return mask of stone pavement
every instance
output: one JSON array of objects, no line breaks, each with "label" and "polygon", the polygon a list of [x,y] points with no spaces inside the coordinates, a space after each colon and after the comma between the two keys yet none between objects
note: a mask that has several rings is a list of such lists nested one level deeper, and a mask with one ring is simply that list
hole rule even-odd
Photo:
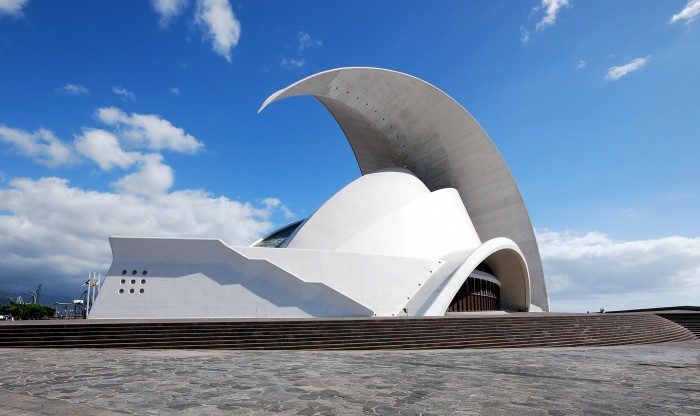
[{"label": "stone pavement", "polygon": [[2,372],[0,376],[0,415],[98,415],[139,414],[228,415],[273,413],[311,415],[405,414],[410,415],[700,415],[700,340],[660,345],[593,348],[394,351],[242,351],[192,350],[0,349]]}]

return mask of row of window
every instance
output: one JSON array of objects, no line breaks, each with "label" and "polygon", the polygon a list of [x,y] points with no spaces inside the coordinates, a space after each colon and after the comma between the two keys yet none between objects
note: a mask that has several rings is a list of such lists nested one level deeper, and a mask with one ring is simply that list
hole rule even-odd
[{"label": "row of window", "polygon": [[[135,279],[131,279],[130,284],[134,285],[138,281]],[[127,280],[125,279],[121,279],[120,283],[122,284],[126,284]],[[140,282],[142,284],[146,284],[146,279],[141,279]]]},{"label": "row of window", "polygon": [[[118,292],[119,294],[123,294],[126,293],[125,289],[121,288],[120,288]],[[136,293],[136,290],[132,288],[130,289],[129,289],[128,293],[132,293],[130,294]],[[146,291],[142,288],[138,290],[138,293],[143,293]]]}]

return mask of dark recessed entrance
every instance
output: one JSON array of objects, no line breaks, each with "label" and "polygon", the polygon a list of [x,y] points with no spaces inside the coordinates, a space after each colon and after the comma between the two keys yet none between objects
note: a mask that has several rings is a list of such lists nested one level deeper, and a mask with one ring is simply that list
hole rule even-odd
[{"label": "dark recessed entrance", "polygon": [[476,277],[470,276],[460,288],[448,307],[447,312],[493,311],[500,310],[500,286],[494,282]]}]

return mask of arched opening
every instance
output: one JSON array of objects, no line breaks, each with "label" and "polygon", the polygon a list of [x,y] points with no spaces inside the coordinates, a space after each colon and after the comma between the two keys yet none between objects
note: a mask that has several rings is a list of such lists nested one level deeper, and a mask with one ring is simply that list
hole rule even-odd
[{"label": "arched opening", "polygon": [[505,248],[494,252],[486,257],[469,275],[458,290],[447,307],[446,312],[465,312],[488,311],[529,311],[529,300],[528,296],[529,284],[526,264],[517,251]]}]

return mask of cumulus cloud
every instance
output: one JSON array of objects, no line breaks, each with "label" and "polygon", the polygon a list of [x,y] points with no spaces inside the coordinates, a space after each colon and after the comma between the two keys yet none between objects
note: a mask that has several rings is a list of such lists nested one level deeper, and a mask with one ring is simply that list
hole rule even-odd
[{"label": "cumulus cloud", "polygon": [[[121,194],[86,190],[70,186],[66,179],[53,177],[35,180],[22,178],[12,180],[7,188],[0,188],[0,264],[0,289],[22,291],[43,282],[46,293],[78,292],[87,270],[98,270],[105,274],[112,260],[107,236],[220,238],[230,245],[248,245],[275,228],[269,218],[278,209],[267,204],[256,205],[214,196],[201,190],[186,190],[167,193],[157,193],[146,196],[140,193]],[[155,156],[148,164],[152,167],[159,163]]]},{"label": "cumulus cloud", "polygon": [[135,152],[125,152],[121,147],[119,143],[119,139],[113,134],[104,130],[98,129],[86,129],[82,135],[77,137],[74,143],[77,151],[82,155],[95,162],[103,170],[109,170],[115,167],[125,169],[133,165],[141,156]]},{"label": "cumulus cloud", "polygon": [[159,16],[159,22],[162,27],[166,27],[178,16],[182,13],[187,5],[187,0],[150,0],[153,8]]},{"label": "cumulus cloud", "polygon": [[35,162],[48,167],[56,167],[60,165],[74,162],[76,159],[71,148],[55,137],[54,133],[43,128],[31,133],[21,129],[13,128],[0,124],[0,142],[10,143],[18,154],[32,158]]},{"label": "cumulus cloud", "polygon": [[211,41],[214,51],[230,62],[231,60],[231,51],[237,44],[239,40],[241,32],[241,27],[240,22],[236,19],[228,0],[197,0],[195,15],[195,21],[202,30],[206,38]]},{"label": "cumulus cloud", "polygon": [[601,306],[606,310],[696,304],[700,296],[700,239],[677,236],[655,239],[631,241],[617,241],[600,232],[577,234],[569,232],[544,231],[537,233],[552,309],[558,311],[575,311],[598,310]]},{"label": "cumulus cloud", "polygon": [[29,0],[0,0],[0,17],[4,15],[9,15],[15,17],[21,17],[23,14],[23,8],[28,4]]},{"label": "cumulus cloud", "polygon": [[203,147],[203,143],[199,142],[192,135],[188,134],[181,128],[176,127],[158,115],[151,114],[145,115],[135,113],[127,114],[115,106],[97,109],[96,116],[100,121],[117,129],[119,133],[132,145],[154,150],[167,150],[185,153],[193,153]]},{"label": "cumulus cloud", "polygon": [[169,89],[169,91],[170,93],[176,96],[178,96],[180,95],[180,91],[179,88],[175,87],[173,87]]},{"label": "cumulus cloud", "polygon": [[125,176],[111,184],[119,193],[126,194],[141,195],[149,197],[155,195],[165,194],[170,189],[174,182],[174,173],[171,167],[163,163],[163,157],[159,154],[147,154],[141,156],[139,162],[139,169],[135,172]]},{"label": "cumulus cloud", "polygon": [[632,61],[626,64],[619,66],[614,66],[609,68],[605,78],[607,80],[616,80],[629,73],[637,70],[644,66],[648,61],[652,55],[647,56],[633,59]]},{"label": "cumulus cloud", "polygon": [[[42,128],[32,133],[0,124],[0,143],[8,143],[17,153],[31,158],[37,163],[50,167],[80,162],[82,156],[94,162],[103,170],[109,170],[115,167],[125,169],[145,160],[139,149],[149,152],[166,150],[183,153],[194,153],[205,145],[193,136],[157,115],[146,115],[134,113],[128,114],[115,107],[99,108],[96,113],[96,117],[105,124],[112,127],[115,131],[111,132],[102,129],[84,128],[82,134],[75,137],[73,144],[59,140],[52,131]],[[123,150],[127,148],[132,151]]]},{"label": "cumulus cloud", "polygon": [[94,161],[103,170],[109,170],[115,167],[126,169],[134,165],[138,166],[137,170],[112,183],[113,188],[122,194],[131,194],[148,196],[164,194],[171,188],[174,182],[174,172],[172,168],[164,163],[162,155],[155,153],[126,152],[122,149],[118,137],[111,133],[100,129],[88,129],[80,136],[76,138],[75,143],[76,149],[84,156]]},{"label": "cumulus cloud", "polygon": [[134,93],[121,86],[116,86],[112,88],[112,91],[126,100],[133,101],[136,99]]},{"label": "cumulus cloud", "polygon": [[700,0],[689,0],[686,6],[678,13],[673,15],[669,23],[675,23],[679,21],[684,21],[689,25],[700,13]]},{"label": "cumulus cloud", "polygon": [[70,84],[65,84],[60,90],[66,94],[73,95],[88,95],[90,90],[86,87],[82,85]]}]

